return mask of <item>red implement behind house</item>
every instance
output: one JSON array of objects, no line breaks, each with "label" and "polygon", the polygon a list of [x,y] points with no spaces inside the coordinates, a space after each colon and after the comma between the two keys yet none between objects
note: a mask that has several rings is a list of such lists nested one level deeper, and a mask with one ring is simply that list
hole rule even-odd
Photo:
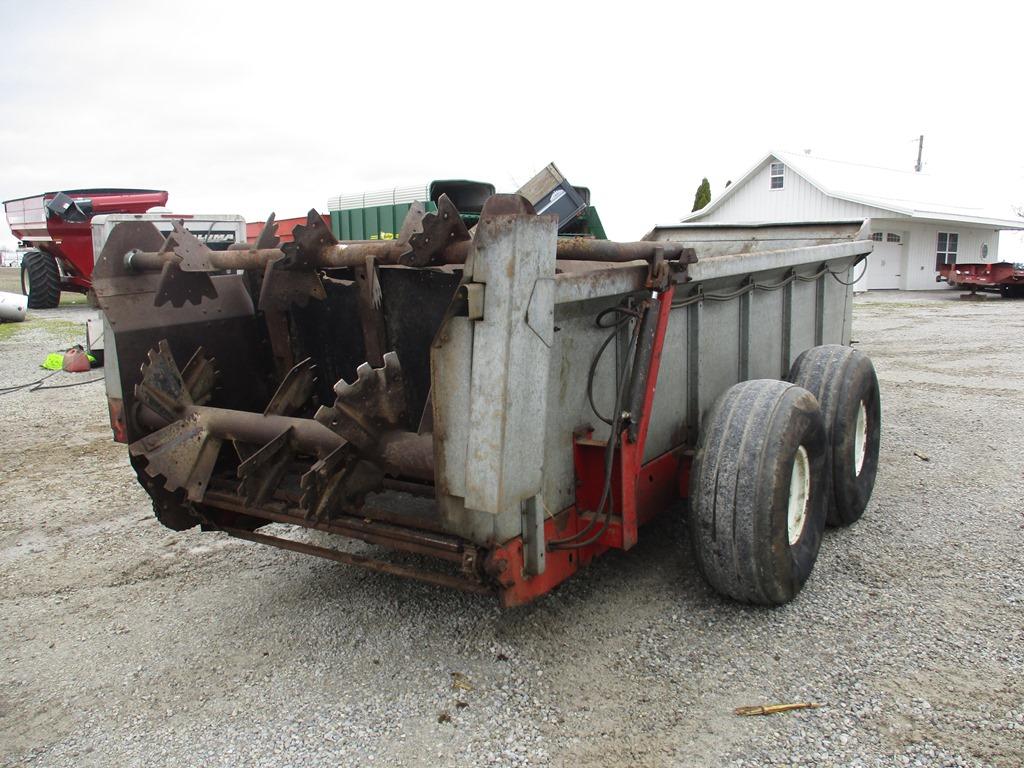
[{"label": "red implement behind house", "polygon": [[945,281],[952,287],[957,287],[969,290],[973,293],[979,290],[995,290],[1005,297],[1024,297],[1024,264],[1001,262],[1000,263],[948,264],[940,266],[937,281]]}]

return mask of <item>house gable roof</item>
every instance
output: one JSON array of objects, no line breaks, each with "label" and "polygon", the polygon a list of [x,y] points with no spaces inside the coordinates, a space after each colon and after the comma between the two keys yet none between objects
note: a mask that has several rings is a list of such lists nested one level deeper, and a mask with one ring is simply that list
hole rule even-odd
[{"label": "house gable roof", "polygon": [[1002,229],[1024,229],[1024,219],[1009,218],[1009,210],[1002,212],[962,201],[962,189],[928,174],[882,168],[811,156],[776,151],[766,155],[706,207],[683,218],[681,222],[695,222],[718,208],[770,162],[781,162],[827,196],[891,212],[896,215],[914,218],[964,222]]}]

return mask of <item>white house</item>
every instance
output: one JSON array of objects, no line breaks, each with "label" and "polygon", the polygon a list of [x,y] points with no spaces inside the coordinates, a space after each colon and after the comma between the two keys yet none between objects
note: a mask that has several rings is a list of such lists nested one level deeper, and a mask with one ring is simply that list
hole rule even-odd
[{"label": "white house", "polygon": [[679,228],[710,223],[751,224],[869,220],[876,250],[868,260],[865,282],[868,289],[893,288],[915,290],[935,288],[938,263],[990,263],[999,262],[999,230],[1024,230],[1024,219],[1010,219],[1010,210],[995,212],[956,200],[963,193],[926,173],[898,171],[792,153],[772,152],[702,209],[684,218]]}]

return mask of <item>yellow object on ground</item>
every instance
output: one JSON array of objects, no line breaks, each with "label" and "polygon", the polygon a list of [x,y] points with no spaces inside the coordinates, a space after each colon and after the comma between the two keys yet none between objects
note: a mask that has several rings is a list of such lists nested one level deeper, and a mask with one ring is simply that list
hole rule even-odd
[{"label": "yellow object on ground", "polygon": [[[49,353],[40,367],[49,370],[57,371],[62,370],[63,367],[64,353]],[[89,353],[87,356],[90,362],[91,363],[95,363],[95,357]]]}]

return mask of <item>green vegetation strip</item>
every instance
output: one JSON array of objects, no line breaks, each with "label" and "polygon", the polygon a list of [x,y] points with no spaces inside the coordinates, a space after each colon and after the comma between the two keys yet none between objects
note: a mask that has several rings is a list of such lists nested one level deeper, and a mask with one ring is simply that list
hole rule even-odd
[{"label": "green vegetation strip", "polygon": [[20,323],[0,323],[0,341],[8,341],[20,332],[27,331],[40,330],[63,339],[77,340],[84,344],[85,331],[84,323],[77,323],[60,319],[34,319],[30,318]]}]

